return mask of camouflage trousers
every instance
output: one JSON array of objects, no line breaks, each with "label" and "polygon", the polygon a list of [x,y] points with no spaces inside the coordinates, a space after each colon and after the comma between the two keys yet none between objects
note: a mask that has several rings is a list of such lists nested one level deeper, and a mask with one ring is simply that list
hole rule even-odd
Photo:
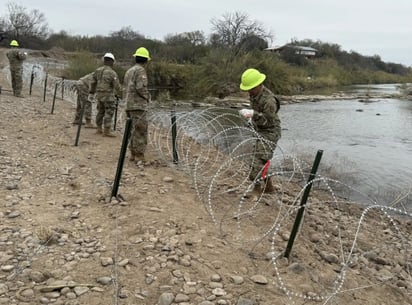
[{"label": "camouflage trousers", "polygon": [[257,179],[267,161],[271,159],[276,148],[278,140],[280,139],[280,134],[275,132],[276,133],[270,132],[258,132],[263,139],[257,139],[254,146],[254,150],[252,156],[250,169],[249,176],[249,180],[254,181]]},{"label": "camouflage trousers", "polygon": [[84,109],[84,118],[87,120],[91,120],[92,116],[92,102],[88,100],[88,93],[83,92],[79,90],[77,94],[77,103],[75,117],[75,121],[79,121],[82,107],[86,107]]},{"label": "camouflage trousers", "polygon": [[20,68],[14,68],[10,67],[11,77],[11,78],[13,93],[16,96],[21,95],[22,88],[23,88],[22,69]]},{"label": "camouflage trousers", "polygon": [[136,155],[140,154],[144,154],[147,144],[148,127],[148,123],[145,110],[128,110],[127,113],[128,117],[132,119],[132,123],[133,125],[131,133],[129,147],[131,154]]},{"label": "camouflage trousers", "polygon": [[112,127],[113,118],[115,110],[115,101],[99,101],[98,100],[97,105],[96,124],[98,128],[103,126],[103,128],[107,129],[111,129]]}]

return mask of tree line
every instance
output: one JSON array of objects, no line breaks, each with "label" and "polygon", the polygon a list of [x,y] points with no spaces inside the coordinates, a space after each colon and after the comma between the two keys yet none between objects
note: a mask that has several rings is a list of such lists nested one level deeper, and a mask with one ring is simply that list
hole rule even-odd
[{"label": "tree line", "polygon": [[71,35],[64,31],[53,33],[49,28],[44,14],[35,9],[31,10],[14,3],[8,3],[6,13],[0,16],[0,36],[6,41],[17,39],[21,45],[31,49],[46,50],[59,47],[72,54],[65,77],[76,79],[98,65],[100,56],[108,51],[115,54],[118,64],[116,68],[120,77],[133,62],[131,56],[137,47],[144,46],[149,49],[153,60],[148,67],[149,85],[171,89],[172,94],[193,98],[209,95],[223,96],[237,92],[239,77],[246,68],[254,67],[263,71],[268,75],[267,85],[277,94],[291,94],[321,88],[355,84],[408,82],[412,80],[412,70],[400,64],[383,62],[379,56],[365,56],[353,51],[349,52],[342,50],[340,45],[307,39],[299,41],[291,40],[290,45],[313,47],[318,51],[313,58],[308,58],[287,49],[279,53],[265,51],[273,39],[273,35],[259,22],[250,18],[246,13],[239,12],[227,13],[218,18],[211,18],[212,32],[208,35],[201,31],[196,31],[173,34],[166,34],[163,40],[150,39],[130,26],[125,26],[106,35]]}]

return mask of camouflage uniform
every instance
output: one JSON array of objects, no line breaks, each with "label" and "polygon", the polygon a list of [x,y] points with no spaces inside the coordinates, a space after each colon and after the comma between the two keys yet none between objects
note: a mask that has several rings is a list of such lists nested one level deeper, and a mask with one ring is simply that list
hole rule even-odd
[{"label": "camouflage uniform", "polygon": [[255,129],[262,138],[256,141],[255,148],[255,153],[252,162],[251,171],[249,177],[250,180],[254,181],[266,162],[272,158],[277,143],[281,136],[281,131],[280,120],[277,114],[279,107],[274,94],[270,90],[263,86],[261,93],[254,97],[250,98],[251,107],[254,111],[252,122]]},{"label": "camouflage uniform", "polygon": [[108,65],[104,65],[104,66],[97,68],[93,75],[91,83],[90,92],[92,94],[96,93],[97,106],[97,110],[96,121],[97,128],[101,130],[103,124],[105,130],[107,131],[111,130],[114,112],[115,112],[115,94],[120,95],[121,88],[117,73]]},{"label": "camouflage uniform", "polygon": [[9,60],[10,66],[11,77],[13,92],[14,96],[21,96],[21,93],[23,85],[22,72],[23,74],[23,62],[26,58],[26,53],[22,52],[19,50],[15,48],[14,48],[7,52],[7,56]]},{"label": "camouflage uniform", "polygon": [[143,66],[139,64],[136,64],[127,71],[124,78],[124,95],[126,102],[126,110],[128,117],[132,118],[133,122],[133,127],[130,142],[130,149],[132,156],[136,156],[143,157],[147,144],[148,122],[146,116],[148,103],[150,102],[150,95],[147,87],[148,81],[146,72]]},{"label": "camouflage uniform", "polygon": [[92,102],[88,98],[90,87],[90,85],[93,79],[93,72],[82,77],[76,82],[77,96],[77,104],[75,117],[74,122],[80,123],[80,116],[81,110],[83,106],[85,107],[84,112],[84,116],[86,120],[86,121],[90,121],[92,117]]}]

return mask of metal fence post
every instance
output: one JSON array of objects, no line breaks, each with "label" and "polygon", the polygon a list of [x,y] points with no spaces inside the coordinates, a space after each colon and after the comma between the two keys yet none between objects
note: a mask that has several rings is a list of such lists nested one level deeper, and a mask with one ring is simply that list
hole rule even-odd
[{"label": "metal fence post", "polygon": [[61,81],[62,87],[62,91],[61,92],[62,96],[62,100],[64,100],[64,83],[65,79],[66,78],[62,77],[62,83]]},{"label": "metal fence post", "polygon": [[118,192],[119,184],[121,177],[125,157],[129,140],[130,133],[132,126],[132,118],[127,118],[126,123],[120,153],[117,167],[116,174],[114,181],[110,200],[114,197],[118,198]]},{"label": "metal fence post", "polygon": [[176,116],[176,114],[174,110],[172,110],[171,115],[172,133],[172,138],[173,156],[173,163],[176,164],[178,163],[177,142],[176,144],[177,133]]},{"label": "metal fence post", "polygon": [[312,182],[315,177],[323,152],[323,150],[318,150],[315,160],[312,167],[311,173],[310,173],[306,187],[302,196],[299,209],[298,209],[294,224],[291,232],[285,252],[284,257],[289,258],[290,253],[292,249],[293,245],[295,239],[300,226],[301,221],[304,213],[305,205],[307,201],[312,186]]},{"label": "metal fence post", "polygon": [[48,77],[48,73],[46,73],[44,87],[43,98],[43,102],[45,102],[46,98],[47,83]]},{"label": "metal fence post", "polygon": [[80,135],[81,128],[83,123],[83,119],[85,108],[85,104],[83,104],[81,108],[80,114],[78,122],[79,122],[77,132],[74,146],[78,146],[79,139]]},{"label": "metal fence post", "polygon": [[54,113],[55,103],[57,91],[58,84],[56,81],[55,86],[52,105],[51,111],[51,115],[52,114]]},{"label": "metal fence post", "polygon": [[35,66],[33,65],[31,73],[30,84],[29,91],[29,95],[33,94],[32,93],[32,89],[34,78],[35,73],[34,72],[34,68]]}]

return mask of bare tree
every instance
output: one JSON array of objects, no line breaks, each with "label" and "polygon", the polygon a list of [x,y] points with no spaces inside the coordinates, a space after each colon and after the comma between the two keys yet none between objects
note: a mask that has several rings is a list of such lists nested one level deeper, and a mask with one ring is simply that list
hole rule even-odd
[{"label": "bare tree", "polygon": [[49,30],[47,22],[43,13],[42,13],[36,9],[29,11],[24,7],[14,3],[7,3],[7,14],[0,18],[0,24],[3,28],[3,31],[7,32],[9,36],[19,39],[21,37],[46,39],[49,33]]},{"label": "bare tree", "polygon": [[205,44],[206,40],[205,36],[203,32],[198,30],[196,31],[188,32],[184,33],[184,34],[191,43],[191,44],[196,46]]},{"label": "bare tree", "polygon": [[222,46],[232,48],[237,47],[239,48],[243,40],[244,42],[246,37],[250,37],[252,36],[260,38],[264,40],[271,40],[272,34],[264,29],[263,25],[259,22],[250,20],[249,16],[246,13],[237,12],[233,13],[227,13],[223,15],[221,19],[217,19],[213,18],[211,21],[212,27],[212,31],[213,44],[216,45],[216,42]]},{"label": "bare tree", "polygon": [[206,41],[205,37],[202,31],[194,31],[192,32],[186,32],[178,34],[172,35],[174,34],[167,34],[164,39],[165,43],[171,45],[189,45],[193,46],[204,45]]},{"label": "bare tree", "polygon": [[133,30],[134,29],[130,26],[126,26],[128,27],[122,27],[119,31],[115,31],[110,34],[111,37],[114,38],[120,38],[120,39],[132,41],[132,40],[145,39],[145,36]]}]

